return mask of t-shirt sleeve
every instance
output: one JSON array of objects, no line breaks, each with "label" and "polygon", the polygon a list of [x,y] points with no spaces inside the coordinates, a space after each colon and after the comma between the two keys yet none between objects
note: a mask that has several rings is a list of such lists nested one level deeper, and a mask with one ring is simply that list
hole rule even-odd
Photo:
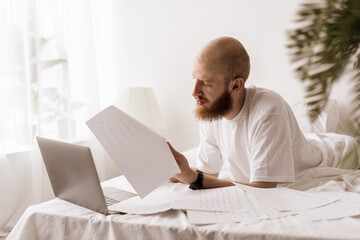
[{"label": "t-shirt sleeve", "polygon": [[254,130],[252,136],[252,144],[250,164],[250,182],[262,181],[267,182],[293,182],[295,178],[294,175],[294,168],[292,148],[291,133],[289,125],[283,116],[275,114],[268,114],[265,118]]},{"label": "t-shirt sleeve", "polygon": [[206,122],[200,122],[200,142],[198,150],[198,154],[196,168],[206,173],[213,174],[219,173],[223,164],[222,158],[217,144],[215,140],[214,134],[214,130],[210,123]]}]

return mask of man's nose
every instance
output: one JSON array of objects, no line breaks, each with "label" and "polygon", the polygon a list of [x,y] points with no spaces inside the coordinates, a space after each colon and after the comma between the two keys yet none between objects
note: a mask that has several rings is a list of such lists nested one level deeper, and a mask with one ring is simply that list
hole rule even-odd
[{"label": "man's nose", "polygon": [[198,96],[200,96],[202,92],[200,84],[200,81],[199,80],[195,80],[195,83],[194,88],[192,94],[193,97]]}]

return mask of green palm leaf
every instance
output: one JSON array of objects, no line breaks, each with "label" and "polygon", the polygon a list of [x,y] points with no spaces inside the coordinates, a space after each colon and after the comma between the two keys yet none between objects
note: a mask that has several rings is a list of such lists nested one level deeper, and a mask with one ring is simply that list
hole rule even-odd
[{"label": "green palm leaf", "polygon": [[354,75],[353,79],[354,85],[352,89],[352,97],[353,95],[351,123],[357,132],[354,135],[360,136],[360,55],[359,47],[360,41],[360,1],[356,0],[323,0],[321,1],[314,1],[303,4],[297,14],[298,18],[297,23],[302,26],[289,32],[289,43],[287,46],[290,51],[292,63],[297,64],[296,71],[297,77],[302,81],[306,83],[306,94],[307,104],[309,108],[309,116],[312,121],[315,120],[326,105],[334,83],[340,80],[345,70],[350,68]]}]

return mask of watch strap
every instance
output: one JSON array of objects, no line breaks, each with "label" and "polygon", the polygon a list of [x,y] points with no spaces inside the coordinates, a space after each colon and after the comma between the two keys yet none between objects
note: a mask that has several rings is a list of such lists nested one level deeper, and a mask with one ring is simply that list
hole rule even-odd
[{"label": "watch strap", "polygon": [[203,177],[203,172],[199,170],[196,170],[196,171],[198,174],[196,181],[190,184],[189,187],[190,189],[195,190],[203,189],[203,181],[204,175]]}]

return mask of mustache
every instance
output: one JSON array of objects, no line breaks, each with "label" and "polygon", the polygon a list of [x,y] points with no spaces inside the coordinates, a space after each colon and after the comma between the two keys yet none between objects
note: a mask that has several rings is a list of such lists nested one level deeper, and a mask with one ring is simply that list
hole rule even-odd
[{"label": "mustache", "polygon": [[201,96],[195,96],[194,98],[199,101],[203,101],[207,99]]}]

